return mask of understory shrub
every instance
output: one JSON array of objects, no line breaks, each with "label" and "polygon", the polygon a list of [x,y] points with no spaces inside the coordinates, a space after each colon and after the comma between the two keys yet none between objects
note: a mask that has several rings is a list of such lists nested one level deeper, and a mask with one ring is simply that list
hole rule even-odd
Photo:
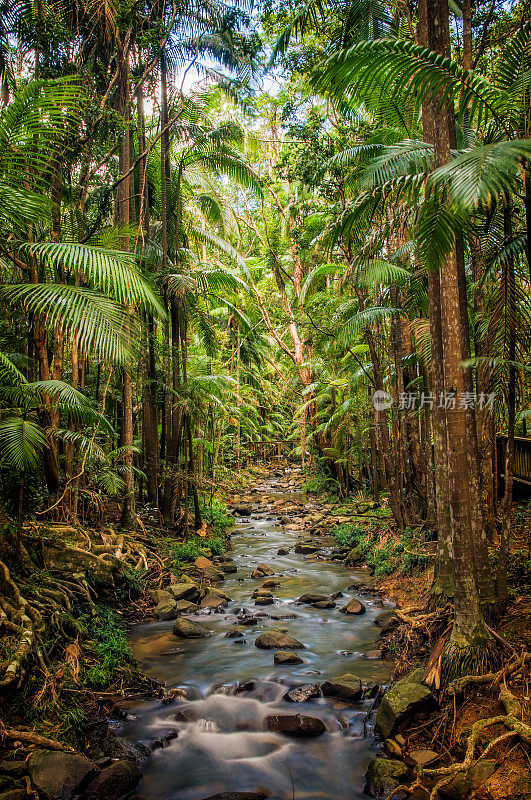
[{"label": "understory shrub", "polygon": [[338,545],[342,547],[356,548],[365,562],[374,572],[377,577],[388,575],[396,571],[403,573],[412,572],[415,568],[422,571],[428,567],[433,556],[425,551],[422,533],[419,529],[406,528],[400,536],[389,534],[382,536],[372,523],[364,526],[348,524],[337,525],[332,529],[332,533]]},{"label": "understory shrub", "polygon": [[84,676],[84,681],[86,685],[96,689],[103,689],[111,683],[117,672],[127,666],[132,666],[134,661],[125,630],[117,614],[107,606],[97,605],[97,615],[91,618],[87,625],[87,633],[98,661],[86,670]]}]

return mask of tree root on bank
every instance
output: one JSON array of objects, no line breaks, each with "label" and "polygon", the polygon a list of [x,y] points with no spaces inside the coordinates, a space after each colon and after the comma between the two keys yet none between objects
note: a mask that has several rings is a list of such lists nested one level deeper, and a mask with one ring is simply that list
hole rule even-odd
[{"label": "tree root on bank", "polygon": [[12,579],[8,567],[4,562],[0,560],[0,630],[4,630],[10,638],[16,637],[17,640],[12,653],[0,664],[0,693],[5,691],[20,681],[24,674],[24,664],[32,650],[38,640],[38,635],[45,629],[41,614],[25,600],[16,584]]},{"label": "tree root on bank", "polygon": [[481,675],[469,675],[456,679],[449,684],[446,690],[448,694],[453,695],[461,693],[467,687],[473,685],[482,685],[489,684],[498,685],[503,679],[514,675],[523,668],[525,664],[531,661],[531,653],[526,652],[516,659],[505,666],[497,672],[491,672]]},{"label": "tree root on bank", "polygon": [[[523,718],[524,714],[522,705],[507,685],[506,680],[517,675],[531,659],[531,653],[523,653],[522,655],[498,671],[479,676],[469,675],[455,680],[446,688],[446,694],[454,697],[470,686],[478,686],[490,684],[494,687],[499,686],[499,699],[506,713],[477,720],[473,725],[466,739],[464,759],[460,762],[437,768],[418,767],[415,772],[415,780],[411,785],[398,785],[385,800],[390,800],[401,791],[408,796],[418,789],[422,789],[429,796],[429,800],[436,800],[440,789],[454,779],[458,774],[468,772],[476,763],[487,758],[498,745],[516,737],[526,745],[531,746],[531,727]],[[493,725],[502,725],[507,729],[485,745],[478,756],[475,755],[478,743],[484,731]],[[430,789],[422,782],[426,779],[431,780],[436,779],[436,783]]]},{"label": "tree root on bank", "polygon": [[0,741],[19,741],[26,744],[32,744],[39,748],[67,752],[75,752],[75,750],[67,745],[34,732],[17,730],[2,726],[0,729]]}]

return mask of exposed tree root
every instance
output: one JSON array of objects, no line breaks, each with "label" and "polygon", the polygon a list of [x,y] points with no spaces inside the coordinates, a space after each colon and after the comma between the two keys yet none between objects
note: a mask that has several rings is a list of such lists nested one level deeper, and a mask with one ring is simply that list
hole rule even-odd
[{"label": "exposed tree root", "polygon": [[[522,705],[509,688],[506,681],[517,676],[531,660],[531,653],[525,653],[498,671],[479,675],[467,675],[454,680],[446,689],[446,694],[454,698],[468,687],[473,686],[478,687],[490,684],[494,688],[498,687],[498,697],[506,713],[480,719],[473,724],[464,744],[465,752],[462,761],[437,768],[421,767],[416,768],[414,784],[398,786],[385,800],[391,800],[399,791],[409,795],[418,789],[424,790],[431,800],[436,800],[439,790],[454,779],[458,774],[468,772],[477,762],[492,756],[493,751],[501,744],[515,738],[527,746],[531,746],[531,726],[525,721]],[[478,745],[485,731],[494,725],[502,725],[507,729],[485,745],[476,756]],[[430,782],[431,788],[427,788],[424,782],[427,778]],[[432,779],[437,781],[431,786]]]},{"label": "exposed tree root", "polygon": [[19,741],[28,744],[32,744],[40,748],[58,751],[75,752],[72,748],[55,740],[45,737],[33,732],[17,730],[10,728],[6,728],[2,726],[0,729],[0,740],[15,741]]},{"label": "exposed tree root", "polygon": [[461,693],[465,688],[472,685],[499,684],[502,679],[515,675],[527,663],[531,661],[531,653],[526,652],[516,659],[505,666],[497,672],[489,672],[482,675],[468,675],[456,679],[449,684],[446,690],[449,694],[453,695]]}]

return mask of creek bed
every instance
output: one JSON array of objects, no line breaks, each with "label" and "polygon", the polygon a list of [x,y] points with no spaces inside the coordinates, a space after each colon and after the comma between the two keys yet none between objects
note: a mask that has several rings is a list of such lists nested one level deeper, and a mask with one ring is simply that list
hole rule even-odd
[{"label": "creek bed", "polygon": [[[351,672],[366,682],[384,683],[389,678],[389,663],[364,659],[364,654],[374,648],[379,632],[372,620],[383,608],[380,600],[348,588],[357,580],[366,580],[366,573],[346,568],[342,563],[310,558],[292,552],[301,532],[283,529],[277,519],[255,518],[268,513],[264,510],[234,527],[230,555],[238,569],[223,582],[223,590],[233,598],[224,612],[190,617],[204,623],[214,634],[207,639],[179,639],[172,634],[173,621],[134,625],[130,633],[135,657],[144,671],[167,685],[184,689],[187,696],[165,707],[160,701],[147,702],[132,710],[123,735],[148,745],[158,739],[166,742],[146,763],[140,792],[151,800],[203,800],[224,792],[254,792],[275,800],[353,800],[363,797],[364,772],[375,753],[371,736],[367,736],[364,723],[371,699],[351,704],[332,698],[319,697],[300,703],[287,702],[282,696],[293,686],[320,682]],[[305,649],[297,651],[305,663],[281,666],[273,665],[274,650],[261,650],[253,644],[259,633],[280,627],[304,644]],[[292,737],[267,730],[266,717],[277,714],[302,714],[323,720],[327,731],[319,736]],[[272,605],[257,607],[250,595],[267,579],[251,579],[250,574],[259,562],[269,565],[282,585],[272,590],[277,602]],[[295,603],[298,597],[306,593],[330,595],[341,590],[344,596],[336,600],[337,608],[325,609]],[[245,628],[244,639],[224,637],[229,627],[239,624],[237,616],[243,608],[251,614],[264,613],[255,626]],[[352,596],[361,598],[367,613],[357,616],[343,614],[338,611]],[[286,499],[300,503],[300,495],[291,492]],[[244,691],[235,692],[236,685],[252,681]],[[263,491],[275,493],[275,483],[271,481]],[[279,547],[291,548],[287,555],[277,555]],[[164,738],[169,733],[178,736],[167,743]],[[273,619],[295,613],[292,619]]]}]

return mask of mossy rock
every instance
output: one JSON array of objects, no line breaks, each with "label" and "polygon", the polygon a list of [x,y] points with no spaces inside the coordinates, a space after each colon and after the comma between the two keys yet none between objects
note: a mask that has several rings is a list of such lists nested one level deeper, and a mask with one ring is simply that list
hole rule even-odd
[{"label": "mossy rock", "polygon": [[407,766],[401,761],[393,759],[376,758],[371,761],[368,768],[365,776],[366,782],[364,790],[370,797],[387,797],[400,783],[407,775],[408,771]]},{"label": "mossy rock", "polygon": [[474,791],[478,789],[492,776],[496,769],[497,764],[495,760],[483,759],[478,761],[466,772],[459,773],[448,783],[439,789],[440,796],[448,800],[464,800]]},{"label": "mossy rock", "polygon": [[191,582],[180,582],[169,585],[167,591],[172,595],[175,600],[187,600],[191,601],[199,599],[200,592],[196,584]]},{"label": "mossy rock", "polygon": [[200,623],[182,617],[177,619],[173,627],[173,634],[181,638],[205,638],[213,634],[210,630]]},{"label": "mossy rock", "polygon": [[345,558],[345,563],[349,566],[353,566],[362,563],[364,559],[364,557],[358,547],[353,547],[347,554]]},{"label": "mossy rock", "polygon": [[255,642],[255,646],[261,649],[290,650],[299,649],[303,649],[304,645],[292,636],[282,631],[273,629],[273,630],[264,632],[258,636]]},{"label": "mossy rock", "polygon": [[321,687],[322,691],[325,696],[335,696],[341,699],[349,701],[354,701],[360,699],[363,693],[362,682],[357,676],[348,673],[343,675],[331,678],[331,679],[322,683]]},{"label": "mossy rock", "polygon": [[157,605],[154,612],[157,617],[161,620],[170,620],[174,619],[179,615],[176,607],[177,601],[169,595],[167,598],[163,598]]},{"label": "mossy rock", "polygon": [[397,729],[408,721],[418,712],[428,710],[436,706],[436,699],[428,688],[418,682],[419,670],[395,684],[384,696],[376,717],[376,728],[384,739],[390,738]]}]

